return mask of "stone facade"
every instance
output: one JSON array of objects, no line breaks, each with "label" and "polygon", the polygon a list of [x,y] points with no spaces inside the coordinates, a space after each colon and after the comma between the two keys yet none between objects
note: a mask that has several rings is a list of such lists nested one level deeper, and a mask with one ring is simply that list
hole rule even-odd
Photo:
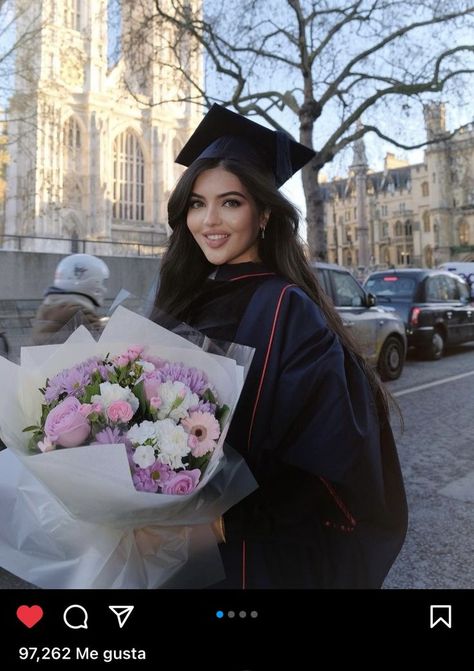
[{"label": "stone facade", "polygon": [[[474,122],[451,134],[446,131],[444,105],[440,103],[425,106],[425,125],[428,140],[440,140],[426,147],[423,163],[414,164],[398,159],[392,154],[386,154],[383,171],[373,172],[361,158],[365,156],[359,140],[354,150],[354,159],[348,178],[332,180],[323,185],[325,200],[325,218],[328,241],[328,261],[355,268],[405,266],[434,267],[443,262],[451,260],[474,260]],[[364,244],[364,230],[368,228],[368,250]],[[361,175],[365,190],[360,188]]]},{"label": "stone facade", "polygon": [[[163,42],[167,37],[153,26],[139,36],[128,57],[121,56],[111,68],[108,59],[108,40],[118,36],[108,35],[111,26],[107,0],[37,0],[17,0],[19,32],[32,25],[42,26],[34,40],[29,40],[19,52],[15,93],[10,102],[9,117],[10,160],[8,165],[4,248],[67,253],[75,250],[100,254],[137,253],[137,244],[163,244],[167,237],[166,206],[169,193],[182,170],[174,162],[175,156],[200,119],[199,106],[184,102],[161,103],[165,100],[182,101],[188,93],[169,66],[173,55]],[[121,45],[133,38],[135,26],[139,24],[136,7],[154,6],[152,0],[142,3],[124,2],[121,17]],[[138,54],[165,53],[168,63],[150,57],[138,78],[136,64],[129,61]],[[195,52],[190,64],[199,79],[202,66],[200,52]],[[40,238],[66,238],[64,242]],[[21,241],[13,236],[25,236]]]}]

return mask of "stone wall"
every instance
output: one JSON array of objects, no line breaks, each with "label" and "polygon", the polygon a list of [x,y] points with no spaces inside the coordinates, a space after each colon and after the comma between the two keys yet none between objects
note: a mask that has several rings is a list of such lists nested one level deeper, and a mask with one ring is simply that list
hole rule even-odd
[{"label": "stone wall", "polygon": [[[31,343],[30,334],[36,310],[41,302],[45,289],[53,283],[55,269],[63,255],[0,250],[0,331],[6,335],[10,348],[10,359],[18,360],[20,347]],[[133,309],[141,300],[151,300],[158,280],[159,258],[124,257],[103,257],[110,270],[110,277],[106,284],[108,289],[105,304],[102,311],[104,315],[121,289],[125,289],[133,295],[126,304]]]}]

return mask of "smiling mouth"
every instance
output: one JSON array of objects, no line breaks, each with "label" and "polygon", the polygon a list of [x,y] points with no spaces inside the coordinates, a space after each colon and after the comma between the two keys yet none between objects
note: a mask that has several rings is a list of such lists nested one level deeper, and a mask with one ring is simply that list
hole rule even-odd
[{"label": "smiling mouth", "polygon": [[223,245],[230,238],[230,234],[208,234],[203,236],[208,244],[211,248],[217,248]]}]

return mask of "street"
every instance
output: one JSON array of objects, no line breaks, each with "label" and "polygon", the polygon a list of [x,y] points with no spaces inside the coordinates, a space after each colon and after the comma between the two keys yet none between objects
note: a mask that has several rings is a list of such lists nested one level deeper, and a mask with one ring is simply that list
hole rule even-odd
[{"label": "street", "polygon": [[[474,466],[472,417],[474,385],[474,343],[451,349],[439,362],[419,361],[410,354],[401,378],[397,381],[389,384],[389,389],[396,397],[404,417],[405,429],[403,436],[396,430],[397,443],[406,485],[409,505],[409,529],[406,542],[385,583],[385,588],[447,588],[468,589],[474,587]],[[437,382],[432,387],[422,387]],[[394,430],[397,424],[394,416]]]},{"label": "street", "polygon": [[[472,418],[474,387],[474,342],[450,350],[444,358],[437,362],[419,360],[410,352],[403,374],[400,379],[387,385],[396,398],[403,415],[405,427],[401,435],[397,413],[393,413],[393,423],[408,495],[410,520],[407,540],[385,583],[385,588],[437,588],[449,588],[468,589],[474,586],[474,458]],[[30,586],[7,572],[0,571],[0,588],[8,589]]]}]

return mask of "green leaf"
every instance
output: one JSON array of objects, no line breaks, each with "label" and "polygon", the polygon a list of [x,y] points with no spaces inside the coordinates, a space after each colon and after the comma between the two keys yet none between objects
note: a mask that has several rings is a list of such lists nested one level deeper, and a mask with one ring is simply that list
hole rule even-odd
[{"label": "green leaf", "polygon": [[134,395],[138,398],[139,402],[139,409],[142,416],[146,415],[148,403],[146,397],[144,385],[144,381],[143,380],[134,386],[132,390]]},{"label": "green leaf", "polygon": [[29,426],[23,429],[22,428],[22,432],[36,431],[41,431],[41,427],[39,426],[31,425],[33,426]]},{"label": "green leaf", "polygon": [[219,407],[218,407],[215,414],[216,418],[219,422],[221,430],[222,431],[225,426],[227,422],[227,419],[230,413],[230,409],[228,405],[224,405]]},{"label": "green leaf", "polygon": [[94,381],[94,382],[86,386],[85,391],[81,399],[81,403],[90,403],[93,395],[100,395],[100,386],[98,381]]},{"label": "green leaf", "polygon": [[207,388],[202,395],[203,400],[207,401],[213,404],[217,404],[217,400],[210,388]]}]

